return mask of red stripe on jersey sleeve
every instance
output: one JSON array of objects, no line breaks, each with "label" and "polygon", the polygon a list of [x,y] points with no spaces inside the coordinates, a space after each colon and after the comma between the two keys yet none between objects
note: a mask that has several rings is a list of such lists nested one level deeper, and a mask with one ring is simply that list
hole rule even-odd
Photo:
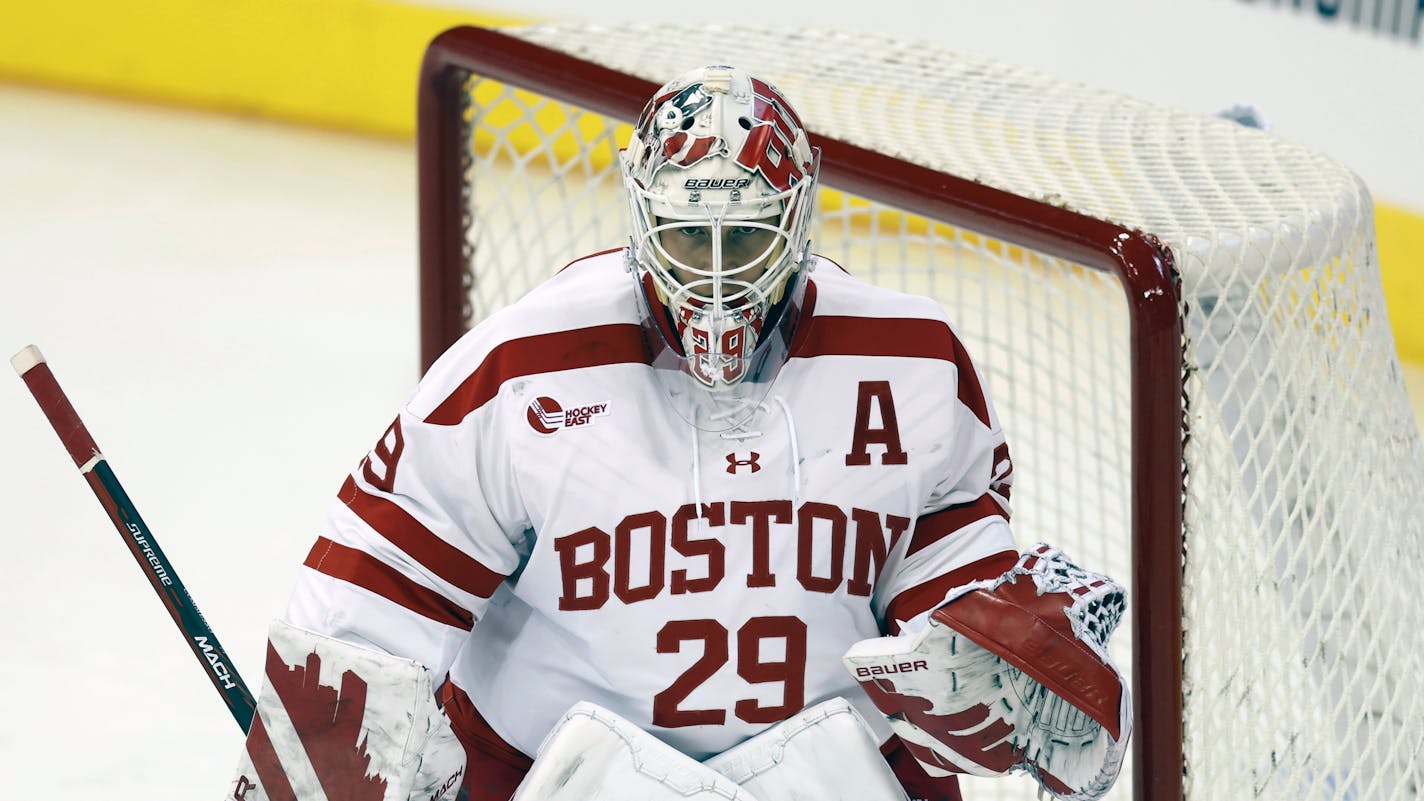
[{"label": "red stripe on jersey sleeve", "polygon": [[266,731],[260,715],[254,715],[246,743],[247,752],[257,774],[257,782],[260,789],[270,801],[298,801],[289,780]]},{"label": "red stripe on jersey sleeve", "polygon": [[467,630],[472,630],[474,619],[473,614],[434,591],[416,583],[392,567],[366,553],[319,536],[303,565],[326,575],[366,589],[421,616],[442,624]]},{"label": "red stripe on jersey sleeve", "polygon": [[491,569],[432,532],[396,503],[386,498],[366,492],[357,485],[353,477],[349,476],[340,490],[340,499],[375,531],[430,572],[465,592],[487,599],[507,576]]},{"label": "red stripe on jersey sleeve", "polygon": [[983,558],[901,592],[888,605],[885,616],[884,627],[889,634],[898,634],[899,621],[907,621],[922,613],[939,606],[950,590],[968,583],[996,578],[1014,567],[1020,555],[1010,549]]},{"label": "red stripe on jersey sleeve", "polygon": [[440,425],[455,425],[489,401],[506,381],[521,376],[622,363],[648,363],[648,352],[641,326],[634,324],[611,324],[513,339],[497,345],[461,384],[425,418],[425,422]]},{"label": "red stripe on jersey sleeve", "polygon": [[923,516],[917,520],[907,551],[907,557],[949,536],[972,523],[997,515],[1008,521],[1009,515],[988,493],[971,502],[952,506],[939,511]]},{"label": "red stripe on jersey sleeve", "polygon": [[954,363],[958,370],[958,398],[987,428],[990,424],[987,404],[979,379],[968,354],[961,341],[943,321],[923,318],[877,318],[827,315],[812,317],[803,333],[799,331],[792,357],[807,358],[830,355],[879,356],[938,359]]}]

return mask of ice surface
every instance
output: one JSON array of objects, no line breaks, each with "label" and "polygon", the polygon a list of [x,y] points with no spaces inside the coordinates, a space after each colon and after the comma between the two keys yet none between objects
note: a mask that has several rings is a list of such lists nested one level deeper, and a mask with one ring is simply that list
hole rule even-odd
[{"label": "ice surface", "polygon": [[[267,620],[281,611],[289,586],[344,475],[383,431],[417,378],[414,158],[411,144],[0,85],[0,349],[6,359],[31,343],[38,346],[247,683],[259,684]],[[5,519],[0,574],[0,762],[5,798],[85,797],[98,790],[114,801],[221,797],[236,762],[241,733],[24,386],[7,367],[0,386],[0,499]]]}]

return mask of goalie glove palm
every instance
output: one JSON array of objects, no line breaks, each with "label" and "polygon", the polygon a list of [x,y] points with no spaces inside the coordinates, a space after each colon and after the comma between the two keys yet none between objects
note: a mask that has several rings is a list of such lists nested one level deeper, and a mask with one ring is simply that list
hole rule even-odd
[{"label": "goalie glove palm", "polygon": [[1123,589],[1109,578],[1081,570],[1056,549],[1041,545],[1021,557],[1015,567],[998,578],[957,587],[917,633],[858,642],[844,657],[845,663],[913,755],[933,776],[957,773],[996,777],[1019,768],[1032,774],[1043,787],[1059,798],[1086,801],[1105,795],[1119,773],[1131,728],[1130,699],[1125,682],[1107,655],[1106,642],[1125,608]]}]

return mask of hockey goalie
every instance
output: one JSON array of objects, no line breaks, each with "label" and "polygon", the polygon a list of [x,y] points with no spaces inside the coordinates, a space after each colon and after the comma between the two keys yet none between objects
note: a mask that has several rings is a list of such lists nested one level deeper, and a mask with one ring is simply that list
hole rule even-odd
[{"label": "hockey goalie", "polygon": [[1124,606],[1122,588],[1043,545],[1020,554],[1009,529],[1012,465],[1004,434],[968,354],[936,302],[864,284],[809,248],[820,158],[791,104],[769,82],[730,66],[698,68],[656,91],[621,157],[631,227],[626,247],[578,260],[468,333],[433,366],[370,452],[344,481],[282,617],[272,625],[258,713],[227,797],[233,801],[660,799],[959,799],[956,776],[1027,772],[1055,797],[1099,798],[1116,778],[1131,729],[1129,694],[1105,647]]}]

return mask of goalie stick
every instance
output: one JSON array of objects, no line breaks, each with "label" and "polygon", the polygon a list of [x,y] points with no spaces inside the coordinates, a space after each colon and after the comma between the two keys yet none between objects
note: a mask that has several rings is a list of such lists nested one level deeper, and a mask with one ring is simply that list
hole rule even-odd
[{"label": "goalie stick", "polygon": [[31,344],[12,357],[12,363],[119,532],[196,656],[206,669],[210,680],[245,733],[250,728],[255,708],[255,699],[241,678],[148,528],[141,518],[37,348]]}]

